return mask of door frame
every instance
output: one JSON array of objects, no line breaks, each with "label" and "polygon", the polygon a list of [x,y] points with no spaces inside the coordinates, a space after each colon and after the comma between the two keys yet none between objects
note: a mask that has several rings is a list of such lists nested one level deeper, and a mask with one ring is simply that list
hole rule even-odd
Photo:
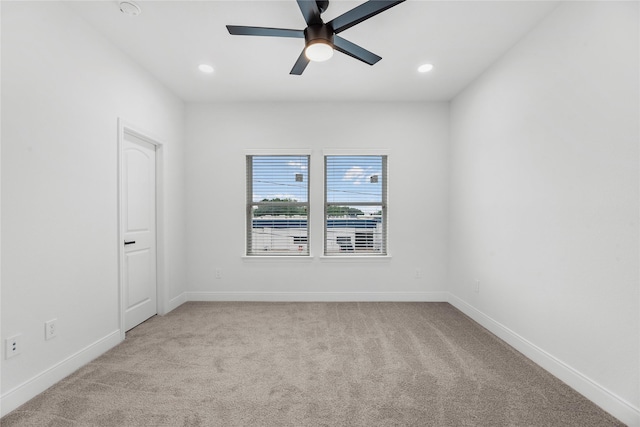
[{"label": "door frame", "polygon": [[124,216],[123,189],[123,149],[125,136],[129,135],[147,142],[155,147],[156,179],[156,260],[156,310],[159,316],[166,314],[166,288],[164,258],[164,207],[163,160],[163,143],[151,134],[119,117],[118,122],[118,150],[117,163],[118,185],[118,215],[117,222],[118,230],[117,234],[118,262],[118,321],[121,340],[125,340],[125,317],[126,305],[124,283],[124,265],[125,255],[123,242],[124,242],[123,220]]}]

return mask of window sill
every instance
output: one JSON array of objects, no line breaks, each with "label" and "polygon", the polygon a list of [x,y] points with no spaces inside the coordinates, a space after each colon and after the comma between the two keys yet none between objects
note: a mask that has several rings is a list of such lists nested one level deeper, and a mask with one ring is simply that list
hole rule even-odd
[{"label": "window sill", "polygon": [[348,255],[344,256],[340,255],[329,256],[323,255],[318,258],[323,262],[361,262],[388,262],[392,259],[391,255],[356,255],[352,256]]},{"label": "window sill", "polygon": [[243,255],[242,258],[243,262],[312,262],[317,258],[322,262],[336,262],[340,263],[357,262],[390,262],[392,258],[390,255],[381,256],[371,255],[366,255],[344,256],[339,255],[331,256],[327,256],[323,255],[318,257],[313,255],[301,256],[289,256],[285,255],[279,256],[278,255],[266,256],[259,255],[251,256]]},{"label": "window sill", "polygon": [[271,255],[267,256],[259,255],[254,255],[250,256],[244,255],[242,257],[243,262],[269,262],[273,261],[278,262],[312,262],[315,257],[312,255],[297,256],[277,255]]}]

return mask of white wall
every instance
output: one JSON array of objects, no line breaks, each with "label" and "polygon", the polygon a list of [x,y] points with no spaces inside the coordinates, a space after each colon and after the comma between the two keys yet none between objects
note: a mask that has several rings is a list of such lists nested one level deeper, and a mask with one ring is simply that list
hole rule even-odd
[{"label": "white wall", "polygon": [[[187,108],[187,163],[188,267],[189,299],[204,300],[237,299],[291,300],[441,300],[445,298],[447,210],[448,104],[393,103],[310,104],[248,103],[247,104],[193,105]],[[321,259],[323,232],[323,149],[388,149],[389,175],[389,251],[391,259],[349,262]],[[312,149],[310,169],[311,176],[310,249],[314,257],[310,260],[243,260],[245,249],[245,149],[280,150]],[[215,269],[221,269],[221,279],[215,279]],[[417,267],[421,270],[421,278],[414,278]]]},{"label": "white wall", "polygon": [[[450,290],[455,304],[485,324],[624,421],[633,425],[640,425],[639,278],[639,87],[638,2],[565,2],[451,104],[451,189]],[[475,279],[481,280],[478,294],[473,290]]]},{"label": "white wall", "polygon": [[[22,354],[3,362],[1,382],[3,415],[69,372],[119,341],[118,324],[117,121],[120,117],[158,137],[164,144],[163,184],[164,188],[165,276],[170,298],[181,295],[185,281],[183,197],[183,104],[125,56],[60,3],[2,2],[2,266],[2,339],[22,333]],[[58,318],[58,337],[44,341],[44,322],[52,318]]]}]

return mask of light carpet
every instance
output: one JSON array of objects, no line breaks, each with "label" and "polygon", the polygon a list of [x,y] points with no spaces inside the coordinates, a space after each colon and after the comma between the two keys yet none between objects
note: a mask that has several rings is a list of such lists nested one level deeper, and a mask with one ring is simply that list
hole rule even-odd
[{"label": "light carpet", "polygon": [[619,426],[624,425],[447,303],[265,303],[229,302],[205,303],[189,302],[163,317],[156,316],[129,332],[125,341],[0,420],[2,426],[395,426]]}]

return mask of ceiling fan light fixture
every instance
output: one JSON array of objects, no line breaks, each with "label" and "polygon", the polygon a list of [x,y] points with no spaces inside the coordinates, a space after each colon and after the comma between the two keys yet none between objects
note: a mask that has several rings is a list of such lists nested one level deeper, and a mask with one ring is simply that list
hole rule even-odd
[{"label": "ceiling fan light fixture", "polygon": [[325,61],[329,59],[333,56],[333,29],[325,24],[313,24],[315,25],[310,25],[304,30],[305,42],[305,55],[310,61],[319,62]]},{"label": "ceiling fan light fixture", "polygon": [[305,49],[305,54],[308,59],[315,62],[321,62],[325,61],[329,59],[333,56],[334,50],[330,44],[323,40],[317,40],[307,45]]}]

